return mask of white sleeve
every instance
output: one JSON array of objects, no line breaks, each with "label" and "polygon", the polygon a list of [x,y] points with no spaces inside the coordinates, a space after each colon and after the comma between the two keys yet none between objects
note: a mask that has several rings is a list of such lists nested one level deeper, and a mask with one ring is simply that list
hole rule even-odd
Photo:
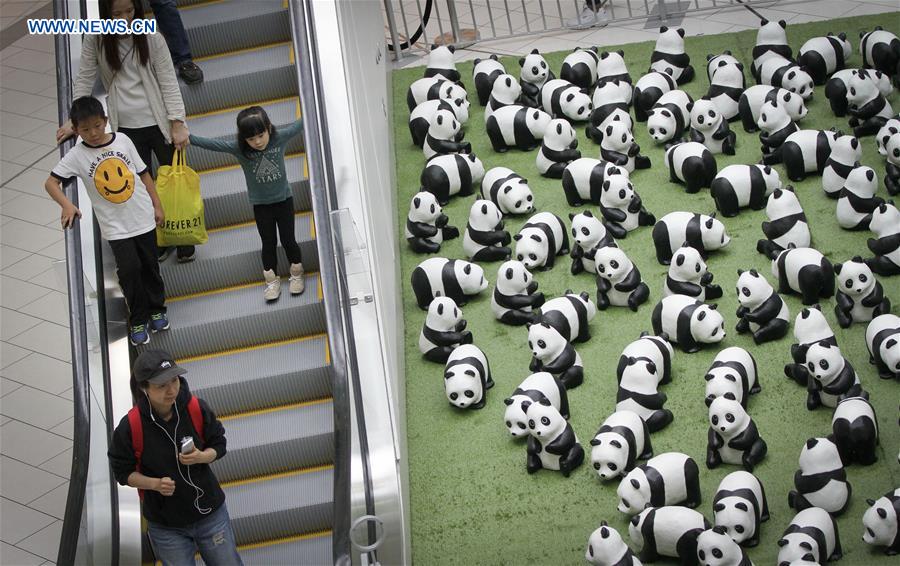
[{"label": "white sleeve", "polygon": [[76,146],[65,155],[51,171],[50,174],[61,181],[65,181],[79,175],[78,161],[79,157],[78,156],[79,152]]}]

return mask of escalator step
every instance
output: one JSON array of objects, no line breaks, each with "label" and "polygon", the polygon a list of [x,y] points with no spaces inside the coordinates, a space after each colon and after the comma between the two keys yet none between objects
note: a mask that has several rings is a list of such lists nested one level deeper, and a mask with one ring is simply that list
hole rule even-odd
[{"label": "escalator step", "polygon": [[[237,548],[245,566],[273,566],[277,565],[308,566],[325,566],[333,563],[331,531],[324,532],[252,544]],[[206,564],[199,557],[196,561],[198,565]]]},{"label": "escalator step", "polygon": [[290,27],[290,16],[282,0],[225,0],[181,11],[182,22],[186,30],[193,57],[201,57],[217,54],[232,50],[250,48],[266,43],[291,40]]},{"label": "escalator step", "polygon": [[[201,174],[200,181],[204,204],[206,227],[210,229],[252,221],[254,217],[252,206],[248,201],[246,183],[242,169],[236,168],[212,171]],[[304,155],[299,155],[285,159],[287,176],[292,188],[295,211],[304,212],[311,210],[311,199],[308,180],[304,177]]]}]

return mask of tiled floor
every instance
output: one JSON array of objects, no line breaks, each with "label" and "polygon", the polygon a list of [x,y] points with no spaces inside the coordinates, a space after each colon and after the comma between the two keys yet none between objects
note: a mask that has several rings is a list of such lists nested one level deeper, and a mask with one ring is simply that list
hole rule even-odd
[{"label": "tiled floor", "polygon": [[[57,125],[54,46],[50,37],[24,37],[0,51],[0,340],[3,344],[0,353],[0,565],[51,564],[56,558],[67,494],[72,442],[72,418],[70,350],[65,287],[53,262],[64,259],[63,236],[59,226],[59,208],[43,191],[43,183],[59,156],[53,139]],[[2,0],[0,4],[0,28],[40,7],[43,2]]]}]

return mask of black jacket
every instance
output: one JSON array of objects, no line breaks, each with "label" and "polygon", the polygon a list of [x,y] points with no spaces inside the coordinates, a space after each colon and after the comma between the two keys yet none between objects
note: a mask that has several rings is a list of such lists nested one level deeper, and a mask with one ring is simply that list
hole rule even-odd
[{"label": "black jacket", "polygon": [[[190,393],[185,381],[181,377],[181,388],[175,402],[175,409],[170,420],[166,421],[154,413],[156,423],[151,418],[151,408],[146,397],[139,399],[138,406],[142,417],[144,450],[142,455],[140,473],[151,478],[170,477],[176,485],[173,495],[166,497],[156,491],[145,490],[142,508],[144,517],[149,521],[169,527],[185,527],[205,518],[194,505],[196,495],[195,489],[185,481],[190,470],[190,480],[205,492],[197,504],[202,508],[218,509],[224,502],[225,496],[209,464],[182,465],[177,462],[176,455],[177,450],[170,437],[174,438],[180,448],[181,437],[192,436],[197,449],[215,448],[219,460],[226,454],[226,440],[223,426],[205,401],[199,400],[204,426],[204,443],[194,429],[187,408]],[[126,414],[115,429],[108,455],[113,473],[119,484],[126,485],[129,475],[136,470],[137,464],[132,444],[131,426]]]}]

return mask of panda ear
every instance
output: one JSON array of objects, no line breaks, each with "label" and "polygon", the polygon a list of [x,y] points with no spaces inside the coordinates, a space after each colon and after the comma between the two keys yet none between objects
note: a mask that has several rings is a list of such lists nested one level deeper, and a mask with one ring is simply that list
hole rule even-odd
[{"label": "panda ear", "polygon": [[685,260],[685,258],[683,254],[678,254],[678,256],[676,258],[676,263],[678,266],[682,266]]},{"label": "panda ear", "polygon": [[848,40],[847,39],[847,36],[845,32],[840,32],[837,37],[841,40],[844,41]]},{"label": "panda ear", "polygon": [[526,400],[521,402],[521,408],[523,412],[527,414],[528,408],[532,405],[532,401],[528,400]]},{"label": "panda ear", "polygon": [[415,208],[419,208],[420,206],[421,201],[419,197],[415,197],[413,200],[413,203]]},{"label": "panda ear", "polygon": [[524,66],[525,62],[525,58],[523,57],[521,58],[519,58],[519,66],[522,67]]},{"label": "panda ear", "polygon": [[897,345],[897,340],[893,338],[891,338],[885,343],[885,347],[889,349],[892,348],[896,345]]},{"label": "panda ear", "polygon": [[517,241],[521,240],[522,236],[521,234],[515,234],[517,235],[513,236],[513,240]]},{"label": "panda ear", "polygon": [[713,374],[707,373],[704,377],[705,381],[710,381],[714,378]]},{"label": "panda ear", "polygon": [[709,308],[712,310],[717,310],[718,306],[717,303],[713,303],[709,305]]},{"label": "panda ear", "polygon": [[710,217],[705,223],[706,228],[710,229],[714,228],[713,227],[714,222],[712,217]]},{"label": "panda ear", "polygon": [[836,274],[840,274],[841,271],[843,267],[843,265],[839,263],[837,263],[833,265],[833,269]]},{"label": "panda ear", "polygon": [[608,526],[608,522],[605,520],[601,520],[600,526],[603,527]]},{"label": "panda ear", "polygon": [[551,406],[551,403],[549,399],[545,397],[543,397],[539,400],[539,404],[546,406]]},{"label": "panda ear", "polygon": [[573,213],[569,213],[568,216],[571,219],[569,220],[573,220],[576,215]]},{"label": "panda ear", "polygon": [[445,380],[448,379],[450,379],[453,375],[453,373],[448,371],[444,375]]},{"label": "panda ear", "polygon": [[505,188],[504,186],[504,194],[509,193],[511,191],[511,187],[510,186],[506,186]]},{"label": "panda ear", "polygon": [[470,275],[471,273],[472,268],[472,264],[466,264],[463,269],[463,271],[466,275]]},{"label": "panda ear", "polygon": [[707,62],[711,61],[714,57],[714,55],[712,54],[707,54],[706,58]]},{"label": "panda ear", "polygon": [[509,406],[513,404],[514,400],[511,398],[507,398],[503,401],[505,405]]},{"label": "panda ear", "polygon": [[779,20],[778,23],[783,29],[786,29],[786,21],[782,19],[783,20]]},{"label": "panda ear", "polygon": [[796,72],[792,70],[792,71],[789,72],[787,76],[787,79],[790,80],[794,79],[796,75]]},{"label": "panda ear", "polygon": [[788,540],[784,538],[782,538],[778,540],[777,544],[779,547],[783,547],[787,545],[788,544]]},{"label": "panda ear", "polygon": [[618,50],[617,52],[620,56],[624,57],[624,50]]},{"label": "panda ear", "polygon": [[759,277],[759,275],[756,269],[754,268],[755,269],[751,269],[749,273],[754,277]]},{"label": "panda ear", "polygon": [[641,487],[640,486],[639,482],[635,479],[631,479],[630,482],[630,483],[634,489],[638,489]]},{"label": "panda ear", "polygon": [[557,123],[557,134],[560,135],[562,134],[562,123]]},{"label": "panda ear", "polygon": [[748,506],[743,502],[739,502],[735,504],[736,508],[746,512],[749,511]]},{"label": "panda ear", "polygon": [[591,211],[590,210],[586,210],[583,212],[584,216],[588,217],[593,218],[593,215]]},{"label": "panda ear", "polygon": [[875,174],[873,170],[871,169],[867,169],[866,174],[866,178],[871,182],[874,180]]},{"label": "panda ear", "polygon": [[592,446],[597,446],[601,444],[601,442],[599,439],[595,438],[591,440],[590,440],[589,444]]},{"label": "panda ear", "polygon": [[743,274],[744,272],[744,270],[739,268],[737,271],[737,273],[739,276]]},{"label": "panda ear", "polygon": [[601,60],[604,60],[609,57],[609,53],[607,51],[603,51],[599,56]]},{"label": "panda ear", "polygon": [[685,36],[685,30],[682,28],[679,28],[678,27],[677,32],[683,39]]},{"label": "panda ear", "polygon": [[657,370],[655,363],[651,362],[648,362],[646,366],[647,371],[651,374],[656,374]]},{"label": "panda ear", "polygon": [[441,302],[441,304],[438,304],[437,311],[439,315],[443,315],[444,310],[444,306]]},{"label": "panda ear", "polygon": [[481,208],[481,213],[483,214],[487,214],[488,210],[488,208],[486,204],[483,204]]},{"label": "panda ear", "polygon": [[574,98],[574,93],[569,93],[570,94],[566,97],[566,101],[568,102],[571,102]]},{"label": "panda ear", "polygon": [[666,26],[661,26],[659,30],[661,32],[659,33],[664,33],[668,31],[669,28]]},{"label": "panda ear", "polygon": [[786,185],[783,189],[793,193],[795,192],[793,185]]},{"label": "panda ear", "polygon": [[870,506],[874,506],[876,502],[874,499],[868,498],[870,499],[866,499],[867,504]]},{"label": "panda ear", "polygon": [[804,541],[799,544],[799,546],[809,551],[813,550],[811,543]]},{"label": "panda ear", "polygon": [[439,114],[438,113],[437,119],[437,123],[438,125],[442,125],[443,123],[443,115]]},{"label": "panda ear", "polygon": [[455,53],[456,49],[454,45],[450,45],[449,47],[448,45],[448,49],[451,53]]}]

